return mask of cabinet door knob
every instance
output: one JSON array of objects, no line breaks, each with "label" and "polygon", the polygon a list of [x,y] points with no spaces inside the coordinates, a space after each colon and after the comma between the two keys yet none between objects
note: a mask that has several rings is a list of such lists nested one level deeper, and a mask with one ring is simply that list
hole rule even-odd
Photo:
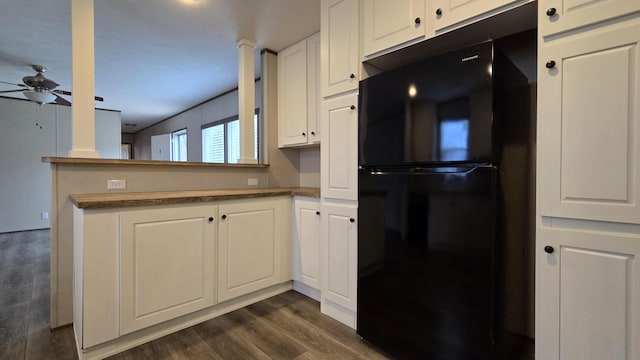
[{"label": "cabinet door knob", "polygon": [[414,19],[416,25],[418,25],[422,22],[421,21],[420,17],[416,17],[415,20]]},{"label": "cabinet door knob", "polygon": [[552,8],[554,7],[547,9],[546,14],[546,15],[550,17],[555,15],[557,11],[556,8]]},{"label": "cabinet door knob", "polygon": [[351,105],[350,108],[351,110],[355,110],[356,106],[355,108],[355,105]]},{"label": "cabinet door knob", "polygon": [[304,132],[303,131],[302,136],[306,136],[306,133]]},{"label": "cabinet door knob", "polygon": [[215,220],[214,219],[213,217],[209,217],[208,220],[209,223],[211,223]]},{"label": "cabinet door knob", "polygon": [[349,77],[352,79],[356,78],[355,77],[355,74],[351,73]]},{"label": "cabinet door knob", "polygon": [[353,222],[354,224],[355,220],[354,218],[350,218],[349,220],[352,224]]},{"label": "cabinet door knob", "polygon": [[441,8],[438,8],[436,11],[436,15],[439,16],[441,16],[443,12]]},{"label": "cabinet door knob", "polygon": [[315,132],[313,130],[311,133],[312,136],[315,136]]},{"label": "cabinet door knob", "polygon": [[320,211],[316,211],[316,213],[315,211],[316,215],[320,215]]},{"label": "cabinet door knob", "polygon": [[224,214],[220,217],[223,219],[226,219],[227,218],[226,214]]},{"label": "cabinet door knob", "polygon": [[550,69],[555,68],[556,64],[555,61],[551,60],[547,62],[545,66],[546,66],[547,69]]},{"label": "cabinet door knob", "polygon": [[552,254],[554,252],[554,248],[551,246],[548,245],[544,247],[544,251],[549,254]]}]

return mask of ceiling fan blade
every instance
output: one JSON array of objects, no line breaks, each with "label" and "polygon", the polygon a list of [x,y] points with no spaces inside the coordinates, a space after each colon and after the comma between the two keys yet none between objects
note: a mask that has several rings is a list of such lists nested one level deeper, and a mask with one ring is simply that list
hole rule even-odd
[{"label": "ceiling fan blade", "polygon": [[56,94],[53,94],[56,96],[55,103],[61,105],[71,106],[71,103],[65,99]]},{"label": "ceiling fan blade", "polygon": [[[54,90],[51,92],[58,94],[70,96],[72,96],[72,93],[68,91],[62,90]],[[94,99],[97,101],[104,101],[104,99],[103,98],[99,96],[95,96]]]},{"label": "ceiling fan blade", "polygon": [[20,89],[16,90],[12,90],[0,91],[0,93],[4,93],[19,92],[26,91],[23,89]]},{"label": "ceiling fan blade", "polygon": [[27,88],[29,86],[22,84],[18,84],[2,81],[0,81],[0,83],[16,86]]}]

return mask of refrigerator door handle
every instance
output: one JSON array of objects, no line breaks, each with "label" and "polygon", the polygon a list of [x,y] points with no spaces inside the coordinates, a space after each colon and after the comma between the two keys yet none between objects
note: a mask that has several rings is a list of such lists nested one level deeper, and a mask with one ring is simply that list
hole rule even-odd
[{"label": "refrigerator door handle", "polygon": [[479,169],[497,169],[496,166],[488,164],[477,164],[471,167],[465,166],[452,166],[430,167],[423,167],[417,166],[409,169],[405,169],[375,168],[366,168],[359,165],[359,169],[367,172],[372,175],[399,174],[407,174],[412,175],[416,174],[429,175],[437,175],[460,174],[466,175],[474,172]]}]

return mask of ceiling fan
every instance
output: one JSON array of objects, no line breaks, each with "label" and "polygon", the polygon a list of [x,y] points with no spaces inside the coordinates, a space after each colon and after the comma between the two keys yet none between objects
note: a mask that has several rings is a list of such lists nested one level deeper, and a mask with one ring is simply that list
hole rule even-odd
[{"label": "ceiling fan", "polygon": [[[0,91],[0,93],[22,92],[25,97],[41,105],[47,103],[55,102],[56,104],[65,105],[72,105],[69,101],[61,97],[60,95],[72,96],[71,92],[63,90],[57,90],[56,88],[59,84],[47,78],[42,74],[47,70],[46,67],[38,65],[32,65],[32,68],[37,72],[36,75],[23,77],[23,84],[17,84],[1,81],[0,82],[1,83],[22,87],[21,89]],[[102,97],[95,96],[95,101],[104,101]]]}]

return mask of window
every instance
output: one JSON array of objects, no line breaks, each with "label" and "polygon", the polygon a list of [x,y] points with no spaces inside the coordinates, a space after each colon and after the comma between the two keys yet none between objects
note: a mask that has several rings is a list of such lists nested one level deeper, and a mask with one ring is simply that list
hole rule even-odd
[{"label": "window", "polygon": [[[202,126],[202,161],[213,163],[237,163],[240,156],[240,130],[238,116],[227,118]],[[259,115],[257,109],[254,118],[254,158],[259,160]]]},{"label": "window", "polygon": [[469,125],[469,119],[446,119],[441,121],[440,126],[440,148],[441,160],[446,161],[466,160],[468,156],[469,144],[468,145]]},{"label": "window", "polygon": [[187,161],[187,136],[186,129],[182,129],[171,133],[171,148],[170,157],[171,161]]}]

